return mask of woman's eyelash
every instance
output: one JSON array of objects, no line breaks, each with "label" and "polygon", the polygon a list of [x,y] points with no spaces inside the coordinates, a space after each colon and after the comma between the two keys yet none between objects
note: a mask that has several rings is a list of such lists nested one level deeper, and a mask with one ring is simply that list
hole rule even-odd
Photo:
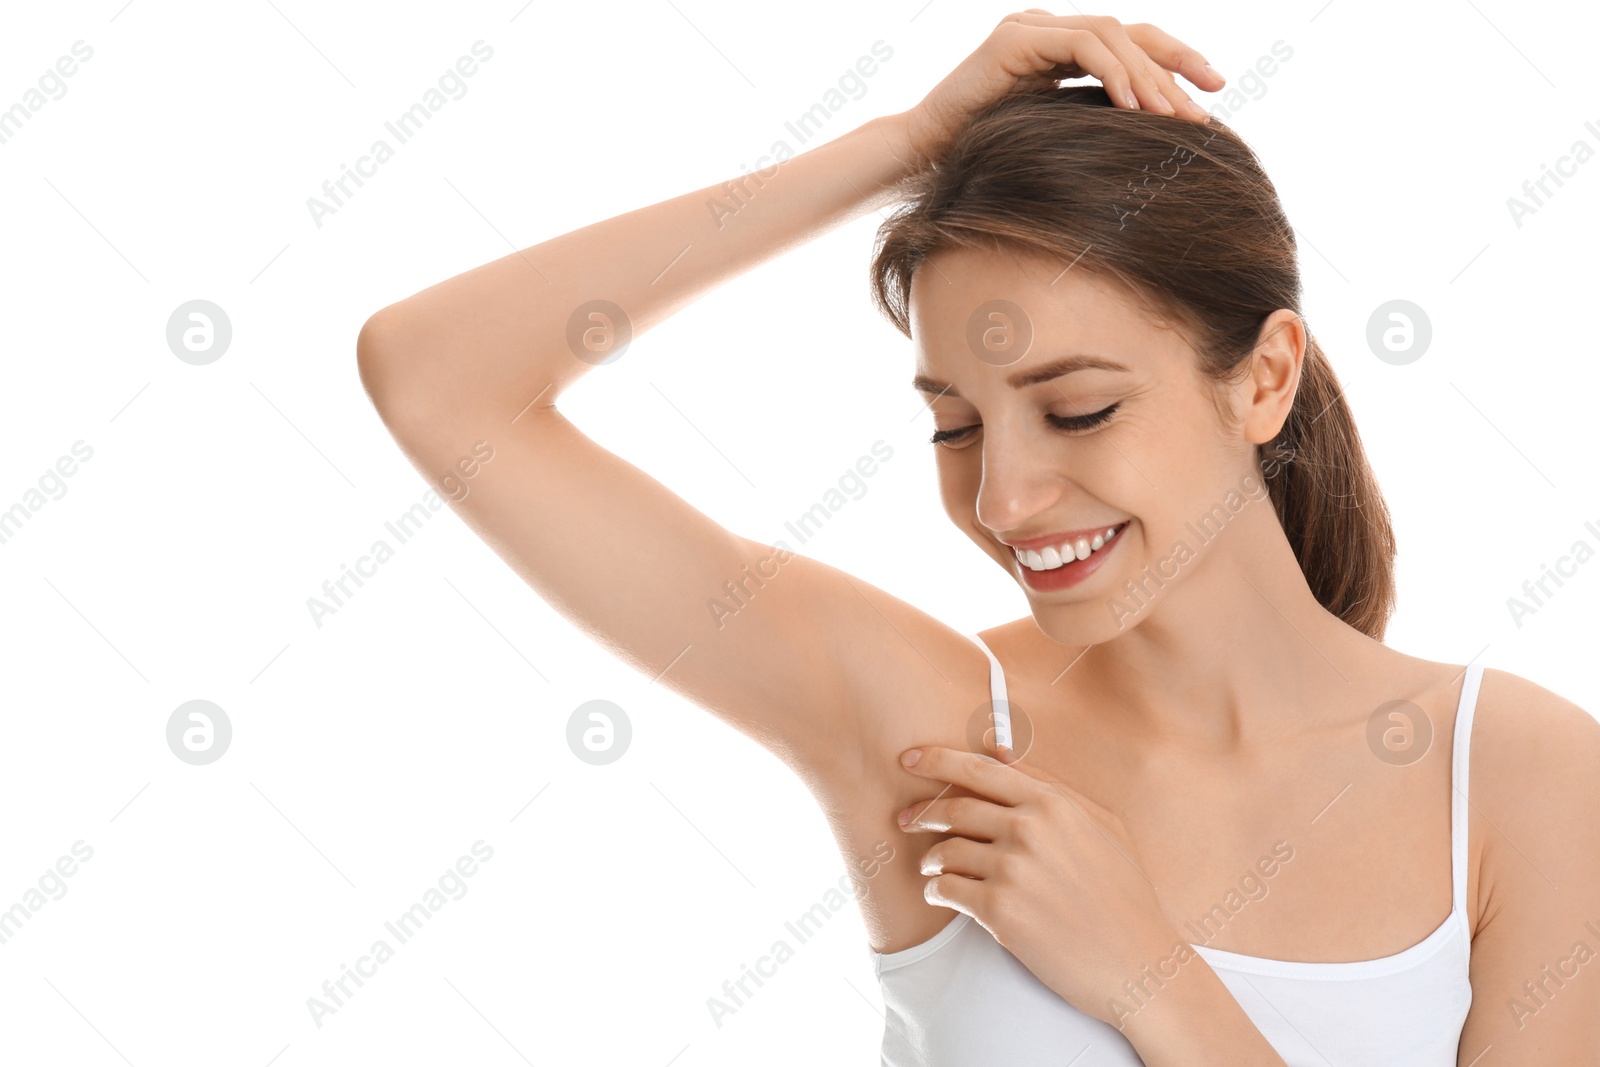
[{"label": "woman's eyelash", "polygon": [[[1046,417],[1056,428],[1069,431],[1080,431],[1095,428],[1108,420],[1120,405],[1120,401],[1098,412],[1085,415],[1065,417],[1047,413]],[[956,429],[937,431],[930,437],[929,443],[937,444],[958,439],[971,431],[974,427],[962,427]]]},{"label": "woman's eyelash", "polygon": [[1081,416],[1062,417],[1047,413],[1047,419],[1059,428],[1070,430],[1082,430],[1094,428],[1106,422],[1120,406],[1120,402],[1111,405],[1101,411]]}]

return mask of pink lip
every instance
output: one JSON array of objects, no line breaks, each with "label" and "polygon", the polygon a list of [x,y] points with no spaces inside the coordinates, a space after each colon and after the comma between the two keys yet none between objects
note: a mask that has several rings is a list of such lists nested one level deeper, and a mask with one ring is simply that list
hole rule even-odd
[{"label": "pink lip", "polygon": [[1034,550],[1039,552],[1046,547],[1055,547],[1067,543],[1074,543],[1081,538],[1092,541],[1095,536],[1115,527],[1128,520],[1122,520],[1117,522],[1110,522],[1077,531],[1068,531],[1020,540],[1001,539],[1003,543],[1020,551]]}]

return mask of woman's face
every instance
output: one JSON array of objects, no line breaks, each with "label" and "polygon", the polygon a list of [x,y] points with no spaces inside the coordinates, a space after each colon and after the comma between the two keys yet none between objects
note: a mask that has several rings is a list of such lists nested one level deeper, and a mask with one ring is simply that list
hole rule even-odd
[{"label": "woman's face", "polygon": [[[1041,630],[1065,644],[1093,644],[1115,637],[1157,610],[1213,551],[1244,546],[1248,536],[1222,537],[1241,517],[1276,519],[1258,472],[1254,444],[1272,438],[1279,427],[1261,419],[1262,401],[1252,380],[1219,393],[1231,430],[1219,412],[1217,387],[1202,379],[1194,350],[1179,332],[1154,323],[1115,286],[1065,264],[1011,253],[957,249],[938,252],[913,276],[911,318],[919,388],[933,413],[942,501],[949,517],[1023,586]],[[1073,563],[1033,571],[1013,547],[1038,550],[1045,565],[1070,556]],[[1111,530],[1113,536],[1083,561],[1071,550]]]}]

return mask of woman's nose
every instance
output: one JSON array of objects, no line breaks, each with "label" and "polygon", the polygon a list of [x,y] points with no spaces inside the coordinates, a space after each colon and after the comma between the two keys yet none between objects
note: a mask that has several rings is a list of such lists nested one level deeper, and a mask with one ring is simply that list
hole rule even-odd
[{"label": "woman's nose", "polygon": [[1058,456],[1043,456],[1025,447],[1026,442],[1001,440],[996,442],[987,434],[983,443],[982,472],[976,503],[977,518],[987,529],[1003,534],[1026,525],[1031,517],[1047,511],[1059,501],[1067,478]]}]

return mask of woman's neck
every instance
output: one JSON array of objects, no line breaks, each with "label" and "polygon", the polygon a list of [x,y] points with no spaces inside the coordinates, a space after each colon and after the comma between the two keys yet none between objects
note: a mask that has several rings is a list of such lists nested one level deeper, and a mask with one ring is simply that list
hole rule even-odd
[{"label": "woman's neck", "polygon": [[[1119,712],[1132,732],[1149,739],[1169,738],[1220,751],[1239,749],[1283,734],[1286,709],[1307,707],[1314,696],[1359,684],[1383,646],[1328,612],[1314,597],[1274,514],[1267,508],[1235,523],[1161,588],[1121,634],[1091,646],[1071,665],[1072,688]],[[1033,630],[1044,654],[1059,660],[1061,646],[1035,623]]]}]

